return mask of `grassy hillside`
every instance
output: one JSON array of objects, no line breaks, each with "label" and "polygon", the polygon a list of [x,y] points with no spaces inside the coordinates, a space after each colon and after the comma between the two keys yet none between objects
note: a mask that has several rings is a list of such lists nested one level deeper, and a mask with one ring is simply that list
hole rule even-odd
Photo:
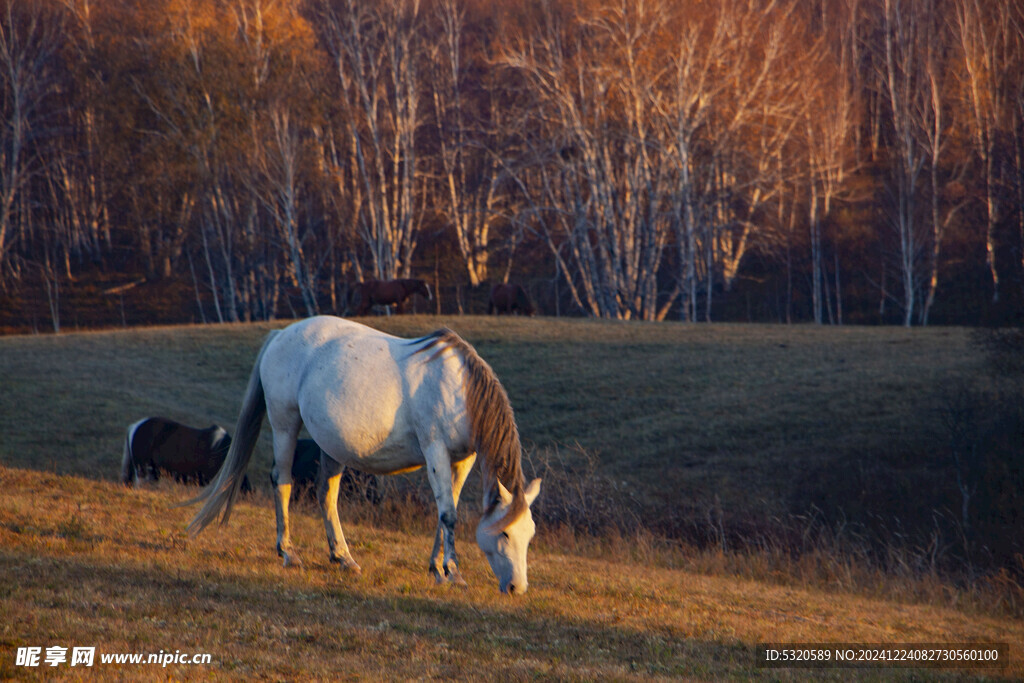
[{"label": "grassy hillside", "polygon": [[[838,496],[848,506],[832,515],[907,519],[911,511],[886,509],[887,501],[904,500],[924,487],[935,493],[921,513],[925,525],[931,507],[956,509],[956,491],[938,415],[951,388],[977,375],[984,360],[961,329],[834,328],[620,323],[582,320],[405,317],[371,320],[385,330],[413,337],[447,324],[473,342],[507,387],[532,464],[542,471],[547,463],[569,477],[599,477],[629,511],[669,534],[696,540],[722,534],[756,533],[773,519],[829,508]],[[0,338],[0,375],[8,387],[0,420],[5,436],[0,452],[3,463],[105,479],[117,477],[123,429],[139,417],[158,414],[199,426],[216,422],[231,428],[254,356],[269,325],[239,325]],[[266,436],[254,462],[258,473],[269,470],[270,441]]]},{"label": "grassy hillside", "polygon": [[[299,514],[294,536],[307,565],[297,572],[280,569],[273,551],[273,510],[269,497],[257,495],[222,529],[190,541],[182,532],[192,511],[170,507],[187,493],[164,481],[153,491],[124,491],[117,483],[124,430],[134,419],[158,414],[198,426],[217,422],[231,428],[255,354],[271,324],[173,328],[0,338],[0,564],[0,599],[6,614],[0,660],[7,675],[15,648],[60,638],[117,649],[211,650],[216,672],[282,678],[338,674],[342,662],[370,678],[386,670],[400,677],[459,675],[625,677],[634,675],[757,676],[752,652],[757,641],[985,641],[1024,644],[1020,620],[992,615],[1019,612],[1019,606],[972,601],[970,591],[926,580],[912,566],[909,581],[866,572],[867,581],[849,579],[858,568],[818,542],[814,561],[790,560],[802,537],[822,533],[826,513],[863,514],[902,540],[880,539],[898,566],[931,542],[934,554],[947,553],[956,540],[895,528],[888,516],[898,505],[951,515],[957,501],[939,418],[955,387],[982,377],[983,359],[964,330],[609,323],[601,321],[407,317],[368,321],[392,333],[413,337],[448,324],[475,345],[507,387],[532,468],[546,477],[538,539],[531,553],[531,593],[522,601],[500,600],[470,532],[478,485],[469,481],[460,532],[469,591],[432,588],[424,568],[432,539],[431,510],[415,498],[422,474],[401,477],[409,506],[397,494],[384,510],[349,506],[341,515],[364,577],[341,577],[325,564],[322,524],[313,509]],[[685,542],[705,540],[712,549],[699,552],[649,541],[634,548],[630,521]],[[268,427],[249,472],[262,484],[271,463]],[[737,580],[734,549],[745,543],[749,560]],[[1010,601],[1021,593],[1010,575],[1000,575]],[[579,535],[596,518],[599,537],[589,541]]]},{"label": "grassy hillside", "polygon": [[[977,374],[982,360],[960,329],[833,328],[617,323],[583,320],[408,317],[370,321],[386,331],[413,337],[446,324],[464,335],[491,364],[509,391],[524,442],[532,453],[557,448],[569,456],[577,444],[599,460],[601,472],[634,486],[641,498],[668,495],[681,502],[717,497],[732,506],[776,509],[806,467],[895,453],[923,453],[934,446],[934,414],[946,386]],[[0,338],[0,374],[6,386],[1,426],[6,434],[0,455],[6,463],[107,479],[115,478],[123,428],[140,416],[160,414],[199,426],[215,422],[231,427],[254,357],[270,324],[192,327]]]}]

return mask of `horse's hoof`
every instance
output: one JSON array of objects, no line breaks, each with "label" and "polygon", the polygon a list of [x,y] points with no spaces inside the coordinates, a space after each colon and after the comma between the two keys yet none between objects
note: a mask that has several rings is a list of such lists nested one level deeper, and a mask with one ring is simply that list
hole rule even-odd
[{"label": "horse's hoof", "polygon": [[360,566],[351,558],[335,557],[330,557],[331,562],[339,564],[342,571],[349,572],[356,575],[361,575],[362,571]]},{"label": "horse's hoof", "polygon": [[293,553],[281,552],[283,559],[283,567],[286,568],[294,566],[297,567],[302,567],[302,563],[300,558]]},{"label": "horse's hoof", "polygon": [[448,570],[448,581],[452,584],[463,588],[468,587],[468,585],[461,575],[461,574],[457,568]]}]

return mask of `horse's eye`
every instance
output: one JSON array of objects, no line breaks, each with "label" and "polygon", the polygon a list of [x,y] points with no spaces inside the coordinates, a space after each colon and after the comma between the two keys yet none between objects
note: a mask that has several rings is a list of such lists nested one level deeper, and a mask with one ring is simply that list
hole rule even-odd
[{"label": "horse's eye", "polygon": [[509,539],[509,536],[507,532],[503,531],[504,532],[501,532],[502,537],[507,540]]}]

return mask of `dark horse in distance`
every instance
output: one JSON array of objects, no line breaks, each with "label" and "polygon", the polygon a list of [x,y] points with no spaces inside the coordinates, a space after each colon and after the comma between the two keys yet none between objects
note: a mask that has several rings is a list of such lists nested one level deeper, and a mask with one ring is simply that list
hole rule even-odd
[{"label": "dark horse in distance", "polygon": [[[214,478],[223,463],[232,439],[222,427],[215,425],[205,429],[193,428],[162,417],[148,417],[133,424],[127,429],[122,465],[122,482],[129,486],[142,480],[157,481],[161,470],[171,473],[178,482],[205,485]],[[251,490],[247,479],[241,484],[244,491]]]},{"label": "dark horse in distance", "polygon": [[397,313],[402,313],[402,307],[405,300],[415,294],[419,294],[428,300],[432,299],[430,288],[424,280],[411,279],[381,280],[368,280],[361,283],[358,287],[359,304],[354,315],[361,316],[366,315],[374,305],[395,305]]},{"label": "dark horse in distance", "polygon": [[512,314],[516,313],[528,316],[534,315],[534,308],[524,288],[517,284],[498,284],[492,287],[488,307],[488,314],[495,313],[500,314]]}]

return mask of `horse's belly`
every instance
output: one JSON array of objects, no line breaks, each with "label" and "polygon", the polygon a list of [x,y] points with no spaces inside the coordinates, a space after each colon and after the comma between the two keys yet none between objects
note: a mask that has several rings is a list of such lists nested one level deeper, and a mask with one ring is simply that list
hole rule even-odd
[{"label": "horse's belly", "polygon": [[423,466],[424,458],[415,437],[407,438],[397,437],[393,434],[387,437],[370,440],[361,439],[354,443],[344,440],[345,429],[341,429],[336,435],[324,435],[323,440],[327,445],[321,444],[321,448],[333,459],[344,465],[375,474],[394,474],[399,472],[413,470]]},{"label": "horse's belly", "polygon": [[421,465],[424,459],[408,411],[404,405],[401,380],[384,369],[371,374],[349,362],[346,372],[341,372],[330,382],[323,382],[305,395],[300,407],[301,417],[312,437],[329,456],[341,463],[366,471],[384,474]]},{"label": "horse's belly", "polygon": [[423,457],[412,457],[412,453],[408,450],[382,450],[370,456],[349,460],[346,464],[356,469],[373,474],[394,474],[416,470],[424,465]]}]

